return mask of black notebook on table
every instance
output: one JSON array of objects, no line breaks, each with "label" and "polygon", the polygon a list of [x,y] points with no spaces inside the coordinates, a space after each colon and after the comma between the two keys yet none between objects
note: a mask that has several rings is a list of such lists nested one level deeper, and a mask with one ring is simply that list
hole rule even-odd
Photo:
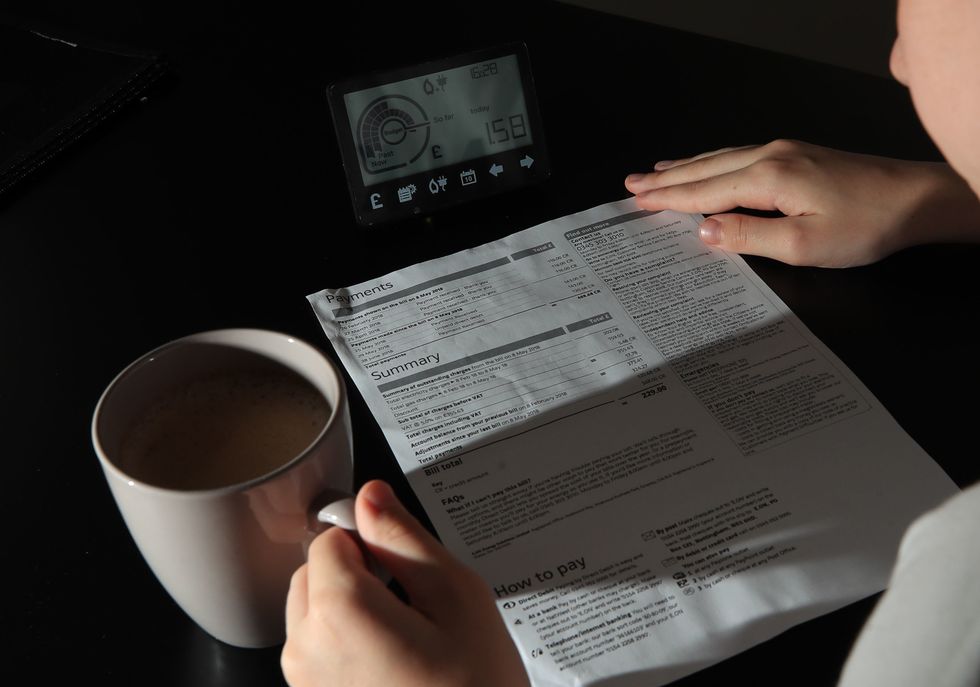
[{"label": "black notebook on table", "polygon": [[0,24],[0,197],[17,183],[28,177],[141,93],[165,71],[164,60],[158,54],[130,52],[75,42],[71,38],[31,29]]}]

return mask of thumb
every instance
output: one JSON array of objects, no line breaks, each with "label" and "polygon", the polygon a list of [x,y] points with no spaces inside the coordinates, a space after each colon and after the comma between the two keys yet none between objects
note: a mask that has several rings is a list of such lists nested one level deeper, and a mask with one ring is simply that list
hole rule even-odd
[{"label": "thumb", "polygon": [[700,239],[705,243],[727,251],[769,257],[793,265],[812,264],[813,256],[808,255],[808,235],[806,229],[807,217],[762,218],[736,213],[712,215],[703,221],[699,228]]},{"label": "thumb", "polygon": [[376,480],[364,485],[357,496],[355,510],[358,529],[362,540],[375,558],[401,585],[415,608],[429,617],[437,616],[450,599],[455,580],[466,574],[462,566],[422,525],[399,501],[390,487],[384,481]]}]

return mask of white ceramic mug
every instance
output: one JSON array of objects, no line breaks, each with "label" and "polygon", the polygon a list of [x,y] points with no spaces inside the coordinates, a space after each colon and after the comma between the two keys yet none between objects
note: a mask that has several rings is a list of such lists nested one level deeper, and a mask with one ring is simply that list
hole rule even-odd
[{"label": "white ceramic mug", "polygon": [[[282,333],[250,329],[227,329],[196,334],[163,345],[126,367],[110,384],[96,406],[92,426],[92,441],[117,505],[145,560],[168,592],[194,621],[215,638],[239,647],[268,647],[285,641],[284,606],[291,575],[304,561],[309,543],[326,522],[351,527],[349,498],[353,485],[352,447],[348,404],[343,380],[332,363],[314,347]],[[244,482],[204,489],[180,490],[146,484],[124,472],[118,457],[126,434],[160,394],[185,385],[243,355],[257,355],[290,368],[313,385],[329,403],[330,413],[324,428],[307,449],[272,471]]]}]

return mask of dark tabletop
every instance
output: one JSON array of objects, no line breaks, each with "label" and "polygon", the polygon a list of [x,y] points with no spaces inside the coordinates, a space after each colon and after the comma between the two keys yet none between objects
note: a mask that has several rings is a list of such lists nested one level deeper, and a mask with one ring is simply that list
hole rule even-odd
[{"label": "dark tabletop", "polygon": [[[495,239],[543,221],[624,197],[622,177],[660,161],[725,146],[789,137],[864,152],[920,159],[940,159],[918,124],[904,88],[886,80],[549,2],[350,4],[341,12],[325,1],[303,10],[267,3],[232,9],[206,2],[185,13],[164,3],[46,5],[33,2],[4,10],[3,21],[36,24],[52,32],[166,54],[170,71],[144,94],[0,198],[0,415],[3,432],[6,590],[4,671],[27,670],[25,684],[53,684],[55,674],[98,685],[281,685],[277,650],[236,650],[211,639],[182,613],[155,580],[126,532],[89,442],[90,415],[104,386],[125,364],[164,341],[205,329],[244,326],[287,331],[333,354],[304,296],[323,288],[353,284],[407,265]],[[340,78],[514,40],[527,42],[554,172],[546,184],[395,226],[365,230],[355,225],[325,97],[326,85]],[[911,249],[872,266],[842,271],[789,267],[764,259],[747,260],[813,331],[857,374],[912,436],[962,487],[980,477],[972,452],[973,394],[980,378],[972,325],[977,248],[936,247]],[[774,665],[793,665],[795,685],[832,685],[874,598],[812,621],[677,684],[784,685],[789,677]],[[383,476],[421,513],[376,424],[351,384],[358,482]]]}]

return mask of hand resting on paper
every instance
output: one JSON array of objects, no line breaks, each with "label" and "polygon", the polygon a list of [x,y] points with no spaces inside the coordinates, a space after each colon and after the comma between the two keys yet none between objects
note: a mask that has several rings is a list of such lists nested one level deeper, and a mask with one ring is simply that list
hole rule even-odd
[{"label": "hand resting on paper", "polygon": [[528,682],[518,652],[509,637],[486,584],[476,573],[462,565],[402,506],[386,483],[373,481],[361,488],[356,500],[356,521],[365,546],[405,589],[411,605],[404,604],[367,568],[359,546],[346,531],[334,527],[319,535],[311,545],[307,563],[294,574],[287,600],[287,639],[280,659],[285,678],[292,687],[365,686],[475,687],[526,686]]},{"label": "hand resting on paper", "polygon": [[[868,264],[904,248],[923,243],[980,241],[980,205],[971,189],[947,164],[905,161],[844,152],[795,141],[778,140],[765,145],[723,149],[682,160],[657,162],[653,172],[628,176],[625,187],[634,194],[640,207],[652,210],[670,209],[685,212],[716,213],[701,225],[701,239],[729,251],[770,257],[794,265],[842,267]],[[786,217],[762,218],[730,211],[737,207],[780,212]]]}]

